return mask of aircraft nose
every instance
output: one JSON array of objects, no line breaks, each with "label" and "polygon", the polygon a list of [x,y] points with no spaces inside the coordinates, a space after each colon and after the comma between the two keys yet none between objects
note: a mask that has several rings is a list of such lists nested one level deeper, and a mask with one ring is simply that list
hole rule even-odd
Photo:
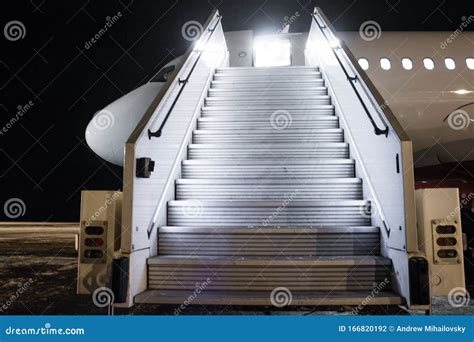
[{"label": "aircraft nose", "polygon": [[122,165],[122,157],[118,160],[114,152],[114,146],[113,141],[115,141],[114,132],[115,118],[112,112],[108,110],[102,110],[97,112],[89,123],[86,129],[85,136],[88,146],[98,155],[103,159],[117,165]]},{"label": "aircraft nose", "polygon": [[148,109],[151,103],[162,87],[163,83],[155,82],[149,82],[139,87],[111,103],[95,114],[87,127],[85,134],[87,143],[92,150],[99,156],[107,161],[119,166],[123,166],[125,145],[128,139],[140,120]]}]

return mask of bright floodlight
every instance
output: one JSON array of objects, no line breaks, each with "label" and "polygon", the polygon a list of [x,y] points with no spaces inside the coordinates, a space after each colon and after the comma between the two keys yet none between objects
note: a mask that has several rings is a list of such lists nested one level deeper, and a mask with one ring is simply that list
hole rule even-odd
[{"label": "bright floodlight", "polygon": [[257,37],[254,42],[255,63],[255,67],[287,66],[291,65],[291,44],[289,39],[274,38],[262,37]]}]

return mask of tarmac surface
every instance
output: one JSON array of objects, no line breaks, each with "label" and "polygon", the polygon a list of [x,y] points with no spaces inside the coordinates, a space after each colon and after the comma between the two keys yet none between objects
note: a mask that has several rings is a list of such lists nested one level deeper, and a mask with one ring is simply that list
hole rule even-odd
[{"label": "tarmac surface", "polygon": [[[18,224],[0,223],[0,314],[19,315],[102,315],[107,314],[107,309],[95,307],[90,296],[76,294],[77,260],[77,253],[75,249],[75,236],[78,232],[78,223]],[[286,307],[282,309],[271,307],[258,308],[246,307],[190,306],[180,312],[181,315],[351,315],[352,308],[328,308]],[[174,315],[176,306],[138,305],[130,309],[115,309],[115,315]],[[446,299],[433,299],[433,315],[474,315],[474,300],[459,308],[450,306]],[[409,311],[396,307],[369,307],[359,314],[388,315],[401,315],[426,314],[421,311]]]}]

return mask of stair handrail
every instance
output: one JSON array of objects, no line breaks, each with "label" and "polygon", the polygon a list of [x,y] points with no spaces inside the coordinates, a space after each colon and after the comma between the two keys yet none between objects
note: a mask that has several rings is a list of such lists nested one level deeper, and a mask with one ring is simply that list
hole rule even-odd
[{"label": "stair handrail", "polygon": [[[216,9],[211,16],[206,26],[207,30],[205,28],[203,32],[209,32],[204,42],[202,41],[203,37],[202,35],[193,46],[192,45],[186,56],[184,60],[188,63],[189,58],[192,53],[196,53],[197,55],[188,74],[184,79],[178,78],[178,85],[180,88],[165,116],[159,128],[155,132],[148,128],[148,138],[150,139],[153,137],[159,137],[162,135],[162,131],[168,119],[180,97],[188,82],[190,77],[192,74],[201,57],[203,52],[205,49],[215,30],[219,24],[222,17]],[[186,63],[183,63],[176,69],[168,83],[172,84],[175,80],[181,73],[182,69]],[[210,25],[214,18],[218,18],[215,23],[211,28]],[[196,49],[197,45],[201,48]]]},{"label": "stair handrail", "polygon": [[[417,250],[413,163],[413,149],[411,140],[400,123],[375,86],[345,44],[337,40],[337,33],[321,10],[316,7],[312,18],[306,51],[309,65],[323,65],[322,72],[327,82],[328,88],[334,96],[336,111],[344,124],[346,138],[352,142],[350,148],[354,156],[360,172],[367,185],[368,195],[374,203],[378,212],[374,216],[385,232],[384,237],[388,247],[412,252]],[[380,126],[380,121],[388,128],[387,135],[365,133],[374,129],[376,121],[379,129],[384,130]],[[359,119],[359,116],[370,115],[371,120]],[[350,92],[340,102],[337,96],[344,96],[345,92]],[[383,209],[388,206],[394,209],[384,213]],[[347,80],[348,76],[358,81]],[[380,170],[384,170],[384,176],[380,175]],[[376,111],[380,119],[379,121],[375,115]]]},{"label": "stair handrail", "polygon": [[[351,85],[363,108],[369,120],[374,128],[374,133],[377,135],[383,135],[388,138],[389,126],[386,121],[383,114],[383,108],[372,96],[373,89],[369,90],[367,83],[368,79],[361,77],[361,73],[354,67],[355,63],[350,57],[350,52],[344,42],[341,42],[335,38],[333,32],[320,13],[319,13],[316,8],[312,16],[328,43],[343,71]],[[362,89],[374,108],[378,115],[380,120],[384,126],[384,128],[378,127],[370,111],[356,86],[357,81],[360,84]],[[350,69],[351,67],[351,75],[341,60],[341,57],[344,58]],[[332,35],[332,40],[327,36]],[[338,51],[342,52],[339,57]]]}]

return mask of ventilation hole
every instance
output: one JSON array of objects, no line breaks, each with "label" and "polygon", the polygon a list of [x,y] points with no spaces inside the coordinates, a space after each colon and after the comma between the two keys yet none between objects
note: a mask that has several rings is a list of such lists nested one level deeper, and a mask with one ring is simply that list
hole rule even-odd
[{"label": "ventilation hole", "polygon": [[441,226],[443,225],[441,225],[436,227],[436,232],[439,234],[454,234],[456,231],[456,227],[451,225]]},{"label": "ventilation hole", "polygon": [[437,239],[437,244],[440,246],[447,246],[449,247],[456,246],[457,242],[457,241],[455,238],[451,237],[441,237]]},{"label": "ventilation hole", "polygon": [[438,251],[437,254],[439,258],[453,258],[457,257],[457,251],[452,249],[443,249]]}]

